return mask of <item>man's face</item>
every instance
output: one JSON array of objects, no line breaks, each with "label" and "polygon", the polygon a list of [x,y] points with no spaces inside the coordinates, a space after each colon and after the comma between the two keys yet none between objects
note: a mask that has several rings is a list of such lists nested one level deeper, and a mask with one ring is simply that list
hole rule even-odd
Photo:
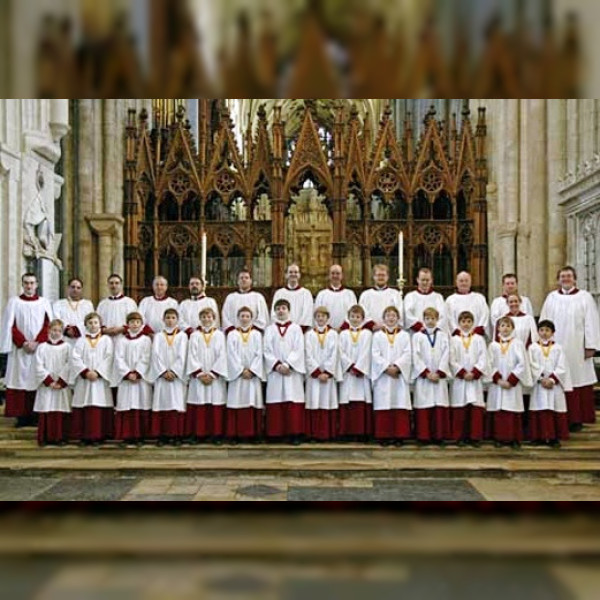
[{"label": "man's face", "polygon": [[456,283],[457,288],[460,293],[466,293],[470,292],[471,286],[471,276],[466,273],[462,273],[457,276]]},{"label": "man's face", "polygon": [[36,294],[38,286],[37,278],[32,276],[33,277],[27,277],[23,278],[22,285],[24,294],[28,296],[32,296]]},{"label": "man's face", "polygon": [[190,295],[192,296],[196,296],[200,295],[203,291],[203,285],[202,281],[198,278],[192,278],[189,282],[189,287]]},{"label": "man's face", "polygon": [[238,286],[241,291],[247,291],[251,289],[252,285],[252,279],[249,273],[243,272],[238,275]]},{"label": "man's face", "polygon": [[286,276],[288,284],[292,287],[297,286],[300,280],[300,268],[296,265],[290,265],[287,270]]},{"label": "man's face", "polygon": [[572,271],[568,270],[560,271],[559,278],[559,282],[562,287],[568,290],[574,287],[576,283],[576,280]]},{"label": "man's face", "polygon": [[511,294],[517,293],[518,287],[516,278],[509,277],[504,280],[503,285],[503,293],[507,296]]},{"label": "man's face", "polygon": [[153,289],[154,293],[157,298],[161,298],[165,296],[167,292],[168,286],[167,282],[163,279],[156,279],[153,284]]},{"label": "man's face", "polygon": [[373,278],[376,287],[384,287],[387,285],[389,278],[388,272],[384,269],[377,269],[374,271]]},{"label": "man's face", "polygon": [[422,291],[427,292],[431,289],[433,282],[433,278],[429,272],[420,272],[417,278],[417,282],[418,288]]},{"label": "man's face", "polygon": [[330,280],[330,284],[334,287],[339,287],[342,285],[343,273],[342,268],[336,265],[331,267],[329,272]]},{"label": "man's face", "polygon": [[122,291],[122,281],[117,277],[111,277],[108,281],[109,292],[111,296],[118,296]]},{"label": "man's face", "polygon": [[80,300],[82,297],[82,285],[80,281],[74,280],[69,285],[67,290],[67,294],[70,299],[76,301]]}]

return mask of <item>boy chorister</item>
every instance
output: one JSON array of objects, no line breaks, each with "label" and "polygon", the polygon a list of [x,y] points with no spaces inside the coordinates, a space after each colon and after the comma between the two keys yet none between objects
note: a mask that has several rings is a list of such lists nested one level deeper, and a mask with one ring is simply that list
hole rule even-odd
[{"label": "boy chorister", "polygon": [[339,419],[338,434],[341,439],[351,441],[365,441],[372,435],[373,429],[371,374],[371,360],[372,332],[362,326],[365,320],[365,312],[361,305],[353,305],[348,312],[348,318],[349,328],[339,333],[340,357],[340,363],[343,376],[339,391]]},{"label": "boy chorister", "polygon": [[237,311],[238,327],[227,335],[228,384],[226,419],[226,437],[233,442],[244,441],[255,441],[262,436],[263,428],[263,412],[264,406],[262,388],[262,384],[264,380],[263,345],[261,332],[252,326],[253,314],[251,308],[243,306]]},{"label": "boy chorister", "polygon": [[523,423],[522,416],[524,411],[523,396],[523,387],[531,387],[531,379],[525,347],[522,341],[515,337],[513,323],[511,317],[503,317],[497,321],[498,340],[491,343],[488,349],[488,353],[492,382],[489,386],[487,404],[489,435],[495,442],[497,446],[508,444],[518,449],[523,438]]},{"label": "boy chorister", "polygon": [[86,334],[78,339],[73,348],[71,358],[71,382],[74,386],[70,437],[83,443],[96,445],[113,436],[114,407],[110,384],[112,379],[113,357],[113,343],[110,337],[101,333],[101,317],[96,313],[89,313],[84,320]]},{"label": "boy chorister", "polygon": [[71,346],[63,340],[64,323],[57,319],[51,322],[49,326],[49,338],[47,342],[40,344],[35,355],[35,368],[36,380],[39,386],[35,396],[34,411],[39,414],[37,437],[39,445],[54,444],[63,445],[68,439],[72,394],[68,386]]},{"label": "boy chorister", "polygon": [[560,447],[560,440],[569,439],[569,426],[565,393],[572,388],[564,351],[560,345],[554,342],[555,327],[552,321],[542,320],[538,324],[539,341],[530,346],[529,353],[533,384],[529,410],[529,437],[533,443],[545,443],[555,447]]},{"label": "boy chorister", "polygon": [[152,403],[152,387],[148,381],[152,347],[152,342],[149,336],[143,333],[143,318],[140,312],[135,311],[126,315],[126,333],[116,338],[113,372],[113,385],[117,387],[117,397],[115,417],[115,438],[123,443],[134,443],[139,444],[151,434],[150,426]]},{"label": "boy chorister", "polygon": [[225,432],[225,409],[227,394],[226,385],[227,369],[226,343],[224,333],[215,327],[216,313],[212,308],[206,307],[199,312],[200,326],[191,335],[189,340],[186,372],[190,380],[187,397],[186,434],[193,441],[208,439],[216,443],[221,443]]},{"label": "boy chorister", "polygon": [[449,438],[450,430],[448,385],[447,380],[450,374],[449,359],[449,342],[448,335],[437,327],[439,313],[434,307],[424,309],[423,316],[424,329],[414,334],[412,341],[413,347],[412,351],[414,388],[413,407],[415,419],[415,435],[418,442],[423,443],[435,442],[440,443]]},{"label": "boy chorister", "polygon": [[485,408],[483,384],[483,377],[488,374],[487,359],[487,350],[485,339],[473,333],[474,317],[470,311],[464,311],[459,314],[458,321],[460,334],[452,337],[450,341],[450,366],[453,377],[450,393],[450,439],[460,444],[469,443],[478,447],[484,436],[485,424]]},{"label": "boy chorister", "polygon": [[410,437],[410,423],[411,403],[409,387],[411,371],[411,341],[409,335],[398,327],[400,313],[396,307],[390,306],[384,310],[384,327],[373,335],[371,375],[373,383],[374,437],[383,445],[394,443],[400,446],[405,438]]},{"label": "boy chorister", "polygon": [[311,440],[326,441],[333,440],[337,436],[338,396],[337,383],[341,378],[339,355],[338,334],[328,324],[330,316],[329,310],[325,307],[317,307],[314,313],[316,326],[305,335],[306,382],[305,398],[307,435]]},{"label": "boy chorister", "polygon": [[155,335],[153,341],[150,372],[150,381],[154,382],[151,422],[151,436],[158,439],[158,446],[168,442],[180,445],[184,433],[186,388],[187,381],[186,370],[186,361],[188,338],[186,334],[178,329],[178,313],[176,309],[170,308],[165,310],[163,317],[164,329]]},{"label": "boy chorister", "polygon": [[305,404],[303,381],[305,372],[304,349],[304,341],[301,327],[289,321],[290,304],[286,299],[279,299],[274,306],[276,321],[267,327],[264,338],[264,352],[265,370],[267,374],[266,401],[266,434],[268,438],[289,441],[296,445],[300,443],[305,434]]}]

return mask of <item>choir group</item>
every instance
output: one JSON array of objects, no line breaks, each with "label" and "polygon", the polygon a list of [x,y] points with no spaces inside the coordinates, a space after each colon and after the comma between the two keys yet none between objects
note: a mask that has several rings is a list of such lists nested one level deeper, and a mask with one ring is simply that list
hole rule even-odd
[{"label": "choir group", "polygon": [[6,415],[28,424],[37,413],[39,445],[78,442],[89,446],[114,438],[125,444],[170,443],[282,441],[297,444],[306,441],[371,441],[399,445],[411,438],[422,444],[479,444],[484,440],[517,448],[523,440],[555,446],[595,417],[592,386],[595,381],[592,356],[600,347],[598,313],[588,293],[575,287],[575,271],[568,266],[559,273],[559,289],[549,295],[536,325],[528,299],[518,294],[516,277],[510,273],[503,280],[504,295],[494,300],[490,311],[484,296],[472,291],[468,272],[457,275],[457,291],[446,300],[434,290],[431,270],[419,271],[416,290],[403,297],[388,285],[389,271],[383,264],[374,267],[374,286],[359,297],[342,285],[342,267],[335,265],[330,268],[330,286],[314,297],[300,285],[300,269],[292,264],[287,271],[287,286],[276,292],[270,313],[263,295],[252,290],[251,274],[245,269],[238,274],[239,289],[227,297],[220,316],[215,301],[205,295],[202,279],[190,279],[190,298],[180,303],[167,295],[168,281],[158,276],[153,283],[154,294],[138,304],[123,294],[120,275],[109,276],[110,295],[95,308],[82,297],[82,281],[70,281],[66,298],[51,305],[37,294],[37,280],[31,273],[23,276],[23,294],[10,300],[4,313],[0,350],[8,353]]}]

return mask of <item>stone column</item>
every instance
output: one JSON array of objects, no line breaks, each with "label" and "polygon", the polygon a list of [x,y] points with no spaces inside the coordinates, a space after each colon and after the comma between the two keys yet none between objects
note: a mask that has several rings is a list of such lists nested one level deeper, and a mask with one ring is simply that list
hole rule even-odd
[{"label": "stone column", "polygon": [[567,145],[567,171],[574,174],[575,172],[580,160],[578,144],[578,129],[579,107],[579,100],[575,99],[566,99],[567,107],[567,137],[566,141]]},{"label": "stone column", "polygon": [[546,283],[546,288],[551,289],[555,284],[557,270],[566,263],[566,257],[565,249],[566,243],[566,226],[564,213],[560,203],[560,187],[559,180],[565,175],[567,167],[567,150],[566,146],[567,128],[567,99],[547,99],[547,134],[548,138],[547,167],[548,184],[547,207],[547,229],[548,245]]}]

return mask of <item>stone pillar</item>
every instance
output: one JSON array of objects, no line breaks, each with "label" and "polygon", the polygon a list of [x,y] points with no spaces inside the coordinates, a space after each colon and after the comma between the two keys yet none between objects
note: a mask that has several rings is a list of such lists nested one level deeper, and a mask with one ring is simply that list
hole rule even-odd
[{"label": "stone pillar", "polygon": [[560,203],[560,186],[559,181],[565,174],[567,167],[567,150],[566,146],[567,128],[567,99],[547,99],[547,134],[548,138],[547,167],[548,184],[547,207],[547,233],[548,243],[546,285],[547,290],[552,289],[555,283],[557,270],[566,263],[566,226],[564,213]]},{"label": "stone pillar", "polygon": [[574,174],[580,159],[578,149],[578,132],[579,100],[575,99],[566,99],[567,107],[566,106],[567,114],[567,171]]}]

